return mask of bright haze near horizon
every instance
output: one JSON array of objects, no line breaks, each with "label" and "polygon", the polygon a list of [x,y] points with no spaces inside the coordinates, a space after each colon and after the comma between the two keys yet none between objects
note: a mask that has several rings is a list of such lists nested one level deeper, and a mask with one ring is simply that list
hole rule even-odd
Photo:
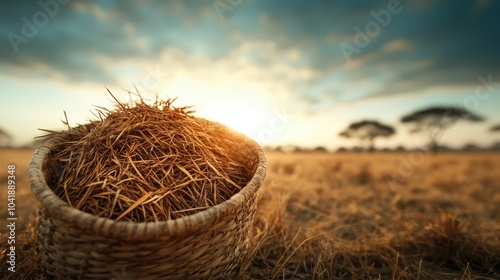
[{"label": "bright haze near horizon", "polygon": [[248,135],[263,145],[296,145],[308,148],[323,146],[330,149],[361,144],[355,140],[339,138],[338,134],[354,121],[375,120],[396,127],[397,133],[391,138],[377,140],[377,147],[417,147],[425,141],[425,134],[414,135],[399,121],[403,115],[432,106],[457,106],[465,108],[485,118],[481,123],[460,122],[447,131],[443,138],[444,144],[457,148],[469,143],[486,147],[500,140],[500,133],[492,133],[489,128],[500,123],[500,2],[484,0],[478,1],[285,1],[218,0],[214,1],[71,1],[42,0],[36,1],[10,1],[2,6],[0,13],[1,42],[0,47],[0,128],[12,136],[11,145],[25,145],[44,133],[36,129],[63,129],[62,119],[66,110],[70,125],[82,124],[93,118],[91,111],[96,106],[112,107],[112,99],[104,87],[109,88],[118,99],[126,101],[129,96],[125,89],[135,91],[134,84],[147,100],[157,94],[162,98],[176,98],[178,106],[193,105],[197,116],[224,123]]}]

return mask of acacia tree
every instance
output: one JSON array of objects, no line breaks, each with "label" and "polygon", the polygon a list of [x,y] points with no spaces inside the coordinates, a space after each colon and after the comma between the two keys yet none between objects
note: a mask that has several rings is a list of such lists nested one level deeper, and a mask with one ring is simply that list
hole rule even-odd
[{"label": "acacia tree", "polygon": [[494,132],[500,132],[500,124],[498,124],[494,126],[492,128],[491,126],[491,131]]},{"label": "acacia tree", "polygon": [[366,120],[353,123],[345,130],[339,133],[339,136],[350,138],[358,138],[367,143],[369,152],[374,150],[374,142],[376,138],[383,137],[387,137],[392,136],[395,132],[394,128],[390,126],[382,124],[376,121]]},{"label": "acacia tree", "polygon": [[[490,129],[491,132],[499,133],[500,131],[500,124],[499,124],[492,126]],[[499,142],[495,142],[491,148],[493,150],[500,151],[500,140]]]},{"label": "acacia tree", "polygon": [[445,130],[446,130],[460,120],[465,120],[473,122],[480,122],[484,120],[483,118],[463,108],[453,107],[441,107],[437,106],[417,111],[402,117],[400,122],[407,124],[413,125],[410,131],[412,133],[427,132],[429,137],[429,148],[432,152],[436,152],[438,147],[438,142]]}]

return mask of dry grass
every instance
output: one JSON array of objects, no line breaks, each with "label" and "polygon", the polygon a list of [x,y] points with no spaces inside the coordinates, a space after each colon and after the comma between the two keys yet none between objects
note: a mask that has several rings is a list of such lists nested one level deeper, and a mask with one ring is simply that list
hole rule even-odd
[{"label": "dry grass", "polygon": [[[246,278],[255,279],[500,279],[500,174],[496,171],[500,169],[500,154],[462,154],[440,154],[428,157],[407,176],[400,176],[398,170],[401,158],[408,158],[410,154],[268,154],[269,168],[265,183],[261,191],[252,238],[254,257]],[[36,259],[31,248],[34,240],[32,226],[27,224],[26,228],[20,232],[18,270],[15,275],[8,274],[4,260],[5,234],[0,239],[1,253],[0,278],[5,279],[4,275],[10,275],[10,279],[27,278],[36,278],[38,269]],[[25,166],[31,154],[24,152],[9,152],[10,160]],[[30,200],[32,195],[25,191],[28,187],[26,178],[19,177],[19,201]],[[35,205],[25,204],[24,215],[33,217]],[[0,171],[0,178],[5,178],[6,168]],[[3,201],[7,193],[2,192],[0,197]],[[0,150],[2,160],[6,150]]]},{"label": "dry grass", "polygon": [[128,103],[118,102],[113,110],[99,108],[96,115],[101,119],[55,134],[63,140],[49,156],[45,163],[47,181],[54,191],[71,206],[100,217],[137,222],[165,221],[196,213],[223,202],[239,191],[250,179],[253,174],[239,161],[236,138],[222,130],[220,126],[206,120],[192,116],[188,107],[180,108],[173,107],[171,99],[165,100],[157,100],[150,105],[141,98],[137,101]]},{"label": "dry grass", "polygon": [[248,274],[249,279],[473,279],[499,279],[500,272],[500,174],[493,172],[500,168],[500,154],[440,154],[428,157],[414,167],[412,174],[398,175],[401,158],[408,158],[412,154],[293,154],[268,154],[269,168],[265,186],[262,190],[254,230],[255,258]]},{"label": "dry grass", "polygon": [[[14,149],[0,148],[0,214],[0,279],[39,279],[41,268],[34,249],[35,239],[35,216],[37,201],[30,189],[27,173],[29,161],[34,152],[34,149]],[[16,214],[17,218],[16,225],[16,272],[12,273],[6,269],[10,266],[6,262],[7,247],[11,246],[7,243],[8,234],[7,221],[7,164],[16,164]]]}]

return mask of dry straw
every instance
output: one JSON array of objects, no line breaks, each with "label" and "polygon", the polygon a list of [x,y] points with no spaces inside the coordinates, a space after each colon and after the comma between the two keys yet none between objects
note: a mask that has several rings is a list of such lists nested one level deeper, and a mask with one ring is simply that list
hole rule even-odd
[{"label": "dry straw", "polygon": [[256,142],[222,125],[192,116],[190,108],[174,108],[171,100],[162,101],[157,99],[151,106],[141,99],[130,103],[118,102],[115,109],[98,108],[97,115],[100,119],[56,134],[35,151],[29,167],[30,186],[41,205],[37,233],[37,249],[45,275],[59,279],[237,279],[243,275],[251,260],[249,239],[256,208],[256,196],[265,176],[267,165],[263,150]]},{"label": "dry straw", "polygon": [[66,200],[70,206],[100,217],[137,222],[164,221],[195,213],[226,201],[251,179],[252,174],[244,165],[236,160],[238,156],[234,148],[234,140],[223,134],[219,127],[204,119],[193,117],[189,107],[175,108],[172,104],[173,100],[156,100],[150,106],[142,98],[138,101],[126,103],[117,101],[115,109],[97,108],[97,114],[101,119],[60,133],[66,141],[58,145],[48,160],[49,175],[47,181],[57,195]]}]

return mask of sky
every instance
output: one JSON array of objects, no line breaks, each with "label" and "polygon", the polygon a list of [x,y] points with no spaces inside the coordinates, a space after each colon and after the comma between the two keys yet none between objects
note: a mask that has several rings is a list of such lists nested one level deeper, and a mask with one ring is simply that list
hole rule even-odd
[{"label": "sky", "polygon": [[399,121],[403,115],[432,106],[459,106],[482,116],[486,121],[476,124],[459,122],[445,133],[443,140],[447,146],[458,147],[471,143],[486,147],[500,140],[500,134],[490,132],[490,127],[500,123],[500,2],[491,0],[461,1],[396,0],[382,1],[274,1],[240,0],[186,1],[95,1],[41,0],[37,1],[9,1],[0,11],[0,128],[12,136],[11,145],[25,145],[44,133],[37,129],[63,129],[62,120],[66,111],[70,125],[82,124],[94,118],[92,111],[96,106],[111,107],[113,103],[106,87],[120,100],[127,100],[136,87],[144,98],[177,98],[175,105],[193,105],[197,116],[220,122],[239,130],[263,145],[297,145],[309,148],[323,146],[329,149],[360,144],[357,140],[340,138],[338,134],[352,123],[367,119],[394,126],[397,132],[392,138],[376,140],[379,147],[419,147],[427,139],[425,134],[409,134],[410,128]]}]

